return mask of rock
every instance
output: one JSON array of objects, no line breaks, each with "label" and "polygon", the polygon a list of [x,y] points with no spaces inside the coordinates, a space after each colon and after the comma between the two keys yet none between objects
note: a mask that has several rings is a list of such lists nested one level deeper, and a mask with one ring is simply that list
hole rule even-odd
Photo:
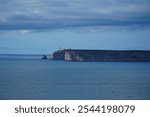
[{"label": "rock", "polygon": [[43,55],[42,59],[47,59],[47,56],[45,55]]}]

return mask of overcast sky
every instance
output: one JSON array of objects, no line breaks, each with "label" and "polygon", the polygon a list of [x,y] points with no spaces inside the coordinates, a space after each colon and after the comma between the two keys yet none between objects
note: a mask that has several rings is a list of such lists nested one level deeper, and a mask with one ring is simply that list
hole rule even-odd
[{"label": "overcast sky", "polygon": [[150,50],[150,0],[0,0],[0,54],[17,53],[38,53],[47,54],[52,52],[56,50],[59,46],[63,48],[82,49],[126,49],[135,50],[139,49],[146,50]]}]

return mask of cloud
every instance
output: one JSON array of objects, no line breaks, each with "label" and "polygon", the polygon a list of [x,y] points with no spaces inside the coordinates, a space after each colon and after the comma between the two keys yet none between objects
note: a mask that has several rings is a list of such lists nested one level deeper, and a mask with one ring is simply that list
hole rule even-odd
[{"label": "cloud", "polygon": [[29,33],[30,33],[30,30],[20,30],[20,33],[24,34]]},{"label": "cloud", "polygon": [[77,0],[73,1],[67,0],[15,0],[0,0],[0,30],[55,30],[62,29],[66,30],[75,29],[83,29],[87,28],[98,29],[102,27],[123,27],[127,28],[128,27],[134,29],[143,29],[144,27],[149,28],[150,26],[150,11],[149,7],[150,5],[150,1],[148,0],[98,0]]}]

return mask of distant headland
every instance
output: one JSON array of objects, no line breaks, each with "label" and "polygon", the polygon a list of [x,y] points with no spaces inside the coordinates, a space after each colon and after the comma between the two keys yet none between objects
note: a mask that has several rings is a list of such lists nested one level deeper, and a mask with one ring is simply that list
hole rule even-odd
[{"label": "distant headland", "polygon": [[90,50],[74,49],[61,49],[56,51],[52,54],[52,58],[53,60],[57,60],[74,61],[91,61],[96,62],[101,61],[108,62],[106,61],[113,62],[150,62],[150,50]]}]

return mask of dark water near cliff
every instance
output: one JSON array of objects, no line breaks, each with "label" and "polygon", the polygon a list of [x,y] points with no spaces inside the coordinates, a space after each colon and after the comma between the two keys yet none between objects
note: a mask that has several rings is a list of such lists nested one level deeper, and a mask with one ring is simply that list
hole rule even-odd
[{"label": "dark water near cliff", "polygon": [[0,58],[0,99],[94,99],[92,100],[99,99],[150,99],[150,62],[74,62],[56,61],[50,60],[32,59],[26,58],[24,59],[16,58],[10,59],[12,58]]}]

